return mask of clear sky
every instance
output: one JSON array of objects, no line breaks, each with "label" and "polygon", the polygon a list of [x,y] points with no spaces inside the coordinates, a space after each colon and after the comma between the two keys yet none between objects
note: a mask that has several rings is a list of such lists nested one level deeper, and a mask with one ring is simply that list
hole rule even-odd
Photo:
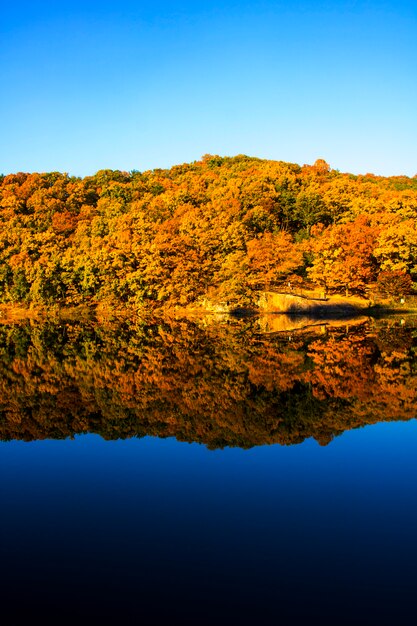
[{"label": "clear sky", "polygon": [[0,172],[60,170],[82,177],[103,168],[142,170],[196,160],[206,153],[225,155],[243,154],[304,164],[323,157],[335,169],[357,173],[416,175],[417,166],[417,0],[219,0],[205,1],[129,0],[20,1],[0,0],[0,49],[1,97]]}]

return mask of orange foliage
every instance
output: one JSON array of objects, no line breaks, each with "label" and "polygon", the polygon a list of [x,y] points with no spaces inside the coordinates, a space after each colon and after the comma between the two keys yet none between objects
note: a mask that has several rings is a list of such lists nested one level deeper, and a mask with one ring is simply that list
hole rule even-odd
[{"label": "orange foliage", "polygon": [[404,177],[355,176],[334,171],[322,158],[310,166],[258,159],[240,155],[232,158],[206,154],[201,161],[142,173],[101,170],[96,175],[80,179],[56,172],[44,174],[11,173],[0,180],[0,301],[43,305],[97,303],[153,309],[192,304],[211,297],[230,302],[237,306],[255,306],[261,289],[278,289],[293,275],[291,282],[308,279],[335,291],[362,291],[374,282],[380,271],[401,271],[412,279],[416,271],[417,241],[415,214],[417,207],[417,180]]}]

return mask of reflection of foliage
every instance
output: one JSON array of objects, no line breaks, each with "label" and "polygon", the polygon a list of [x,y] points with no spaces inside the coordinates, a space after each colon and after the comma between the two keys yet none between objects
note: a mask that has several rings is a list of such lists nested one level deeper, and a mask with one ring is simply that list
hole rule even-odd
[{"label": "reflection of foliage", "polygon": [[414,342],[412,329],[404,324],[399,324],[394,322],[393,324],[388,324],[380,326],[376,335],[375,341],[381,353],[385,353],[389,354],[395,351],[400,351],[409,354],[413,349],[413,344]]},{"label": "reflection of foliage", "polygon": [[62,438],[85,432],[96,432],[109,439],[151,435],[205,443],[209,447],[237,446],[244,447],[269,443],[292,444],[312,436],[323,445],[346,429],[381,420],[406,419],[414,416],[417,393],[417,370],[414,358],[416,341],[410,328],[381,322],[374,329],[364,325],[349,330],[333,328],[327,335],[295,334],[289,342],[287,336],[254,334],[253,321],[242,320],[204,329],[195,323],[160,321],[146,322],[128,320],[105,326],[95,322],[81,323],[68,321],[0,326],[0,435],[2,439]]},{"label": "reflection of foliage", "polygon": [[361,335],[352,333],[344,337],[331,337],[314,341],[309,345],[309,356],[314,363],[315,367],[310,373],[309,378],[313,385],[314,393],[321,398],[342,398],[347,400],[356,397],[366,400],[369,388],[374,379],[373,364],[373,358],[375,350],[374,344]]}]

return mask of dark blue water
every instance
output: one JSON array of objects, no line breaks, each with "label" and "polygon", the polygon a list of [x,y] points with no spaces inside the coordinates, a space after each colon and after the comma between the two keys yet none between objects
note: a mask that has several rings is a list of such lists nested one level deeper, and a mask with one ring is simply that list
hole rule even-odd
[{"label": "dark blue water", "polygon": [[231,449],[211,451],[200,445],[150,438],[108,442],[95,435],[78,436],[73,440],[0,443],[1,496],[0,537],[2,615],[7,615],[6,624],[30,623],[39,614],[49,623],[76,623],[152,624],[165,623],[200,624],[414,624],[417,556],[417,422],[413,420],[406,423],[380,424],[344,433],[325,448],[310,440],[293,447],[267,446],[247,450]]}]

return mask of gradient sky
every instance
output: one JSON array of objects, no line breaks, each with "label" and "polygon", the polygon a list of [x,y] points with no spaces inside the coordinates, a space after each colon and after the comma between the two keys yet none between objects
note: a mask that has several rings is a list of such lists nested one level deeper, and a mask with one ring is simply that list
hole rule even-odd
[{"label": "gradient sky", "polygon": [[206,153],[225,155],[243,154],[304,164],[323,158],[342,172],[415,175],[417,171],[417,2],[413,0],[294,0],[216,0],[200,2],[77,0],[70,2],[0,0],[1,135],[0,172],[59,170],[83,177],[103,168],[143,170],[196,160]]}]

